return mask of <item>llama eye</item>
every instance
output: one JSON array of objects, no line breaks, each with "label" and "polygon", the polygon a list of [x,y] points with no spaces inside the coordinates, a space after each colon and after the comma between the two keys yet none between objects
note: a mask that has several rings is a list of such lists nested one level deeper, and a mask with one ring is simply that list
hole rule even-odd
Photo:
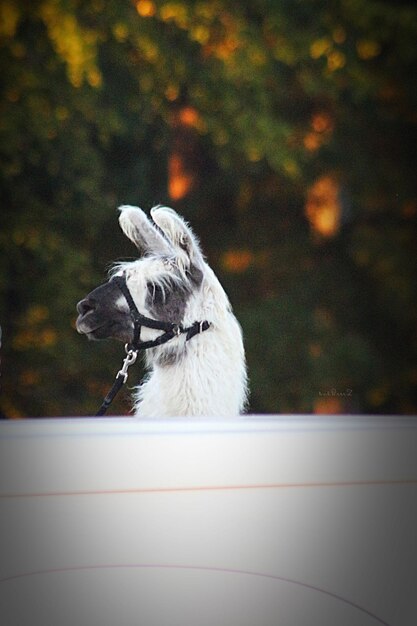
[{"label": "llama eye", "polygon": [[155,284],[150,282],[151,283],[147,283],[147,290],[152,302],[155,304],[163,304],[164,300],[164,296],[163,289],[159,286]]}]

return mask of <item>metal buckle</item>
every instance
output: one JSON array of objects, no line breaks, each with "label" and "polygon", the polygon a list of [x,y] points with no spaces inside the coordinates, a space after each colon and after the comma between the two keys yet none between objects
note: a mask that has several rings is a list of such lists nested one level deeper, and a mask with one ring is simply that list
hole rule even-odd
[{"label": "metal buckle", "polygon": [[179,337],[182,331],[182,329],[181,325],[177,324],[175,324],[174,326],[173,324],[172,330],[175,336]]}]

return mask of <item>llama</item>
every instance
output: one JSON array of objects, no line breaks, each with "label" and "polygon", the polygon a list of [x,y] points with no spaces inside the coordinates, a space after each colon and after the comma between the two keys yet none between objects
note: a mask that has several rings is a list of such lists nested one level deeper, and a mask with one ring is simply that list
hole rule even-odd
[{"label": "llama", "polygon": [[[136,345],[138,332],[144,352],[148,374],[135,392],[135,416],[144,418],[189,417],[234,417],[243,411],[247,396],[247,382],[245,358],[241,328],[233,313],[227,296],[215,274],[204,259],[198,240],[188,224],[171,208],[160,206],[152,208],[150,219],[139,207],[121,206],[119,222],[124,233],[138,248],[141,256],[137,260],[114,265],[109,281],[95,289],[77,304],[78,316],[76,324],[78,332],[92,339],[114,338],[131,345]],[[137,329],[133,310],[158,327],[150,328],[144,325]],[[161,330],[172,329],[161,341]]]}]

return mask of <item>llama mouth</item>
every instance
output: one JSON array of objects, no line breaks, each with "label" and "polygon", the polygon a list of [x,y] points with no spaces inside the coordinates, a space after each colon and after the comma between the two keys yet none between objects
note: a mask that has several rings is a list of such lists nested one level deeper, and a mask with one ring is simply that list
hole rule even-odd
[{"label": "llama mouth", "polygon": [[97,340],[103,338],[101,337],[100,336],[100,332],[99,332],[102,327],[99,327],[97,328],[84,333],[86,336],[88,340]]},{"label": "llama mouth", "polygon": [[102,329],[104,325],[100,325],[92,326],[85,320],[86,315],[80,315],[76,321],[76,328],[78,333],[86,335],[90,338],[93,334]]},{"label": "llama mouth", "polygon": [[79,333],[85,335],[90,340],[96,341],[111,338],[117,339],[126,343],[132,341],[133,334],[130,327],[125,328],[124,325],[117,321],[105,322],[100,324],[96,323],[95,325],[93,320],[86,320],[86,315],[80,315],[76,321],[76,328]]},{"label": "llama mouth", "polygon": [[99,326],[92,329],[88,329],[79,331],[86,336],[88,340],[96,341],[110,338],[112,335],[108,331],[106,325],[102,325],[104,326]]}]

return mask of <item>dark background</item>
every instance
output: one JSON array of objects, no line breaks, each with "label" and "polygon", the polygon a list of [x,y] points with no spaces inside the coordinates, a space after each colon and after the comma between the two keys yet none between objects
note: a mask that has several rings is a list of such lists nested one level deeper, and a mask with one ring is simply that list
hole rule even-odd
[{"label": "dark background", "polygon": [[[416,236],[417,216],[416,148],[417,144],[417,10],[409,2],[339,0],[335,1],[175,1],[43,0],[31,2],[0,1],[1,112],[0,117],[1,208],[0,322],[2,327],[1,413],[5,418],[94,414],[120,365],[124,347],[112,342],[90,344],[75,332],[76,302],[103,280],[113,261],[134,257],[135,250],[118,229],[116,206],[130,202],[147,210],[158,202],[175,207],[192,224],[212,265],[228,293],[244,331],[251,387],[250,412],[282,413],[414,413],[417,408],[416,318],[417,298]],[[128,392],[114,405],[114,413],[129,412]]]}]

